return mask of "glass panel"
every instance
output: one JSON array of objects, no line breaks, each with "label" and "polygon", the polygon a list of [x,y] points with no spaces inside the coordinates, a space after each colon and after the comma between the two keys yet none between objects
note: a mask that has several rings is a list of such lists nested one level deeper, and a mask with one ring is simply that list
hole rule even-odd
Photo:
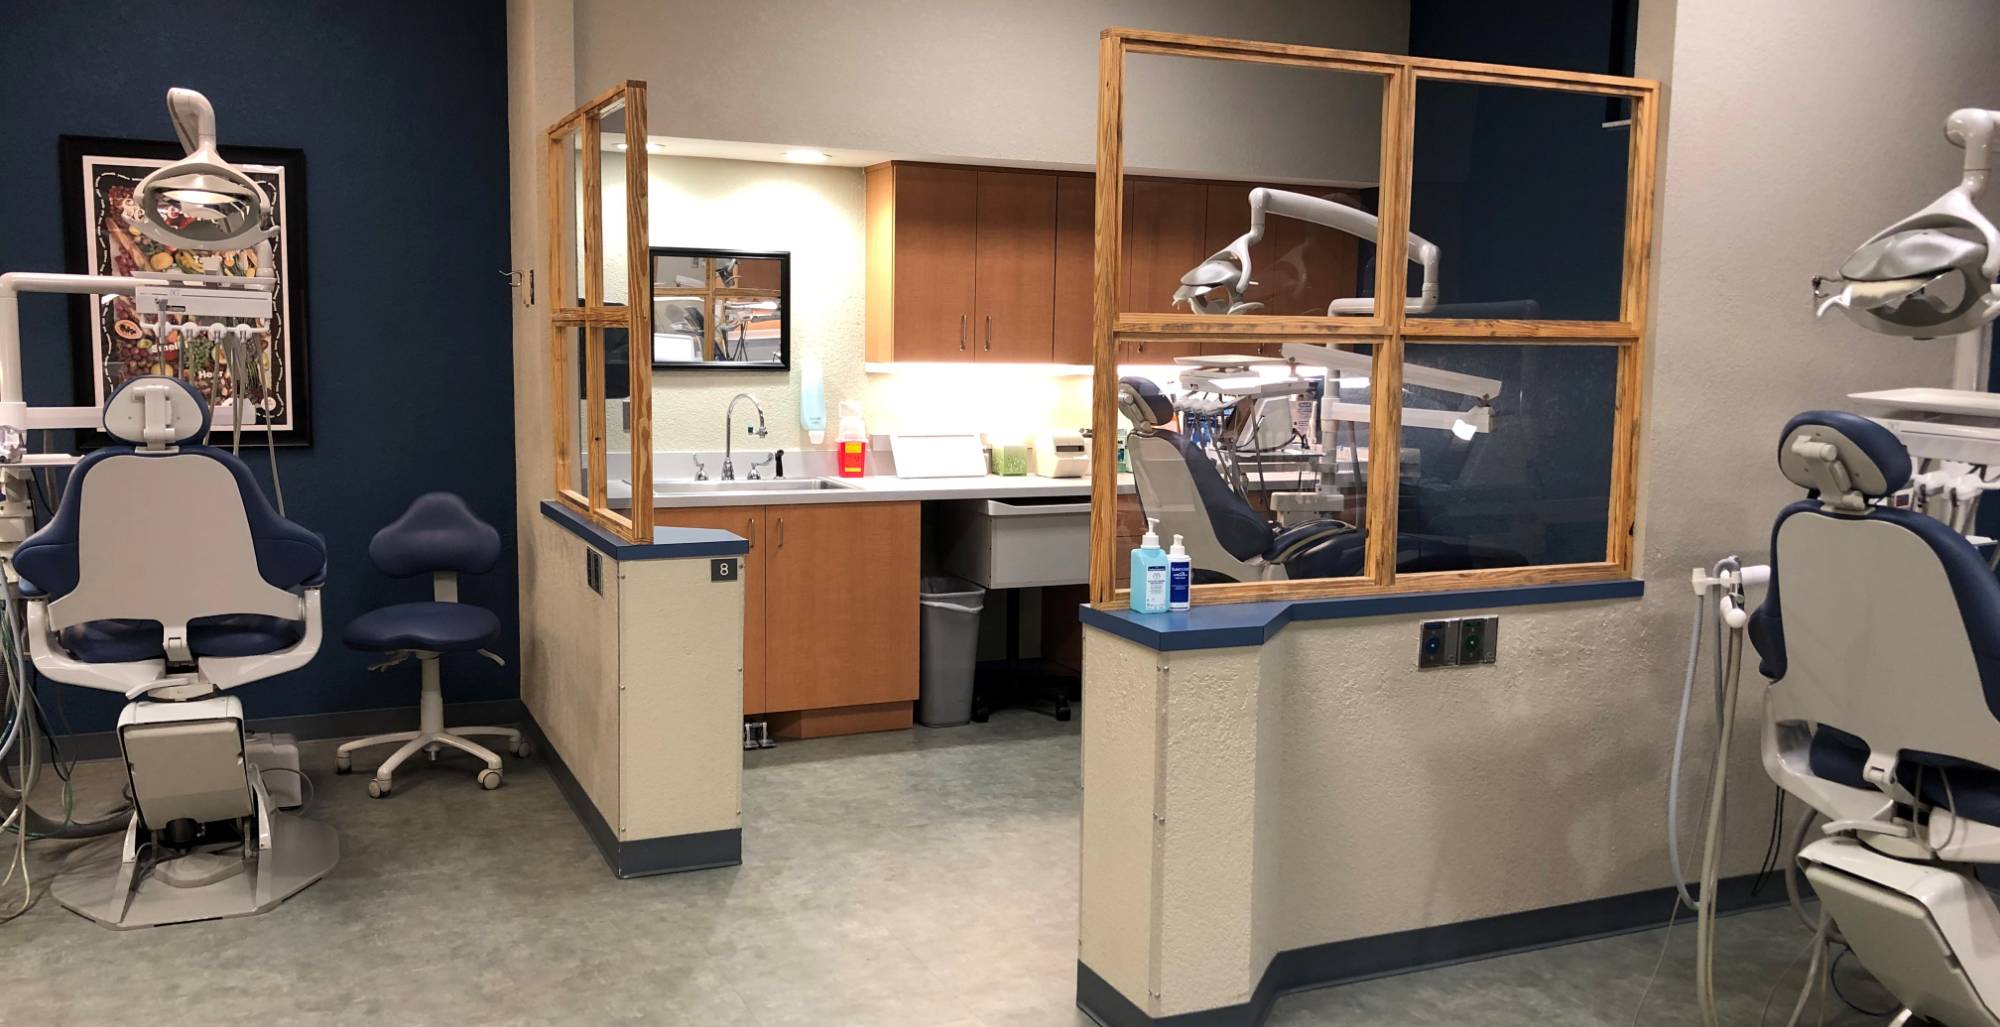
[{"label": "glass panel", "polygon": [[602,298],[604,306],[624,306],[629,300],[628,266],[628,237],[626,217],[626,165],[625,110],[622,98],[600,111],[601,177]]},{"label": "glass panel", "polygon": [[551,287],[557,306],[581,306],[583,302],[583,286],[580,273],[582,226],[581,132],[571,131],[560,137],[555,151],[557,183],[556,195],[561,205],[555,220],[561,234],[558,250],[558,265],[555,271],[556,280]]},{"label": "glass panel", "polygon": [[1137,54],[1128,57],[1125,122],[1125,220],[1121,253],[1121,311],[1139,313],[1194,312],[1202,316],[1367,314],[1363,244],[1374,235],[1384,77],[1283,65]]},{"label": "glass panel", "polygon": [[1371,457],[1367,419],[1372,345],[1347,343],[1336,348],[1314,347],[1317,358],[1290,363],[1267,357],[1207,354],[1199,364],[1128,370],[1124,381],[1149,380],[1173,401],[1173,418],[1157,426],[1133,425],[1134,404],[1121,402],[1122,428],[1133,428],[1125,441],[1137,492],[1136,502],[1121,499],[1117,556],[1121,588],[1129,572],[1129,552],[1144,529],[1144,517],[1159,517],[1162,542],[1182,534],[1200,583],[1351,577],[1365,574],[1367,470]]},{"label": "glass panel", "polygon": [[1607,345],[1412,345],[1406,345],[1403,440],[1405,471],[1399,492],[1399,570],[1406,572],[1593,562],[1606,559],[1618,354],[1618,347]]},{"label": "glass panel", "polygon": [[564,347],[564,377],[567,400],[564,406],[567,472],[562,479],[561,486],[588,497],[588,468],[585,375],[583,347],[585,329],[574,327],[555,327],[554,331]]},{"label": "glass panel", "polygon": [[[1419,80],[1416,99],[1411,228],[1439,249],[1439,306],[1429,316],[1616,321],[1620,318],[1630,127],[1608,122],[1604,96],[1556,90]],[[1620,118],[1629,116],[1629,101],[1618,101]],[[1411,315],[1423,316],[1413,301]]]},{"label": "glass panel", "polygon": [[606,482],[620,483],[629,481],[631,439],[630,434],[631,411],[630,407],[629,330],[622,328],[603,328],[604,419],[607,461]]}]

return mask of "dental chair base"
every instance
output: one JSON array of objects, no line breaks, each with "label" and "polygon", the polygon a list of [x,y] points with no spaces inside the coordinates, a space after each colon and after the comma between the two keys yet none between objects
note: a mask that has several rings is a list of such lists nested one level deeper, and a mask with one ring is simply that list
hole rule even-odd
[{"label": "dental chair base", "polygon": [[290,735],[244,735],[241,703],[232,696],[182,702],[134,702],[121,714],[118,730],[137,807],[123,835],[101,838],[80,850],[50,888],[64,907],[110,928],[127,929],[258,914],[267,911],[328,873],[339,860],[338,835],[330,826],[279,811],[300,804],[301,781],[296,744]]},{"label": "dental chair base", "polygon": [[2000,996],[2000,967],[1985,959],[1958,960],[1951,954],[1992,952],[2000,947],[2000,911],[1991,895],[1970,876],[1955,870],[1896,859],[1871,850],[1855,838],[1837,837],[1820,840],[1799,853],[1809,882],[1863,964],[1912,1014],[1955,1027],[2000,1027],[1982,994]]},{"label": "dental chair base", "polygon": [[381,798],[392,793],[394,772],[418,751],[425,751],[433,761],[444,747],[455,748],[484,762],[486,768],[479,772],[478,780],[483,789],[496,790],[502,782],[502,760],[500,756],[465,736],[494,736],[506,739],[509,751],[518,758],[531,755],[531,747],[518,729],[496,726],[465,726],[450,732],[443,724],[443,704],[438,653],[413,653],[421,661],[420,729],[361,738],[341,744],[336,752],[336,773],[347,774],[352,770],[351,754],[356,750],[392,743],[403,743],[376,770],[368,785],[370,797]]}]

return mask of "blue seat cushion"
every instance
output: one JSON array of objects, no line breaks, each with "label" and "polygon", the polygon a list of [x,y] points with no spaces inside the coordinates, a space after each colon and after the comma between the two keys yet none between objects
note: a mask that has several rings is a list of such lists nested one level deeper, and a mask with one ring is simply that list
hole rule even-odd
[{"label": "blue seat cushion", "polygon": [[[256,615],[227,615],[197,619],[189,624],[189,649],[196,657],[234,657],[259,655],[287,649],[303,638],[304,623]],[[87,663],[116,663],[165,658],[160,624],[152,620],[113,619],[93,621],[63,629],[58,640],[75,658]]]},{"label": "blue seat cushion", "polygon": [[[1953,810],[1958,816],[2000,827],[2000,771],[1950,756],[1923,752],[1906,752],[1896,768],[1899,782],[1931,806]],[[1814,775],[1852,787],[1875,791],[1862,772],[1870,749],[1861,738],[1824,724],[1814,734],[1809,751],[1809,765]]]},{"label": "blue seat cushion", "polygon": [[394,605],[370,611],[350,623],[342,636],[346,645],[357,650],[376,652],[404,650],[462,651],[479,649],[497,637],[501,628],[497,616],[482,607],[462,603],[440,602],[415,602]]}]

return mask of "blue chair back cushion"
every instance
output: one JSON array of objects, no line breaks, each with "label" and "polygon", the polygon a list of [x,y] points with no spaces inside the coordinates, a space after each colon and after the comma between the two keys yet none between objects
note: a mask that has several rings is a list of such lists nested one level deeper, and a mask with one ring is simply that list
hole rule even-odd
[{"label": "blue chair back cushion", "polygon": [[322,581],[326,565],[325,542],[316,534],[275,514],[244,464],[227,452],[205,446],[185,445],[174,454],[140,454],[131,447],[111,447],[94,453],[80,461],[70,475],[56,517],[18,546],[13,560],[23,579],[35,589],[57,599],[76,589],[80,577],[79,530],[82,485],[92,469],[105,461],[123,459],[153,459],[191,455],[212,459],[226,467],[237,485],[252,538],[259,575],[274,588],[289,589]]},{"label": "blue chair back cushion", "polygon": [[418,497],[400,517],[379,531],[370,542],[369,556],[383,573],[399,578],[442,571],[477,574],[491,570],[501,553],[501,540],[498,531],[475,515],[460,496],[447,492],[431,492]]}]

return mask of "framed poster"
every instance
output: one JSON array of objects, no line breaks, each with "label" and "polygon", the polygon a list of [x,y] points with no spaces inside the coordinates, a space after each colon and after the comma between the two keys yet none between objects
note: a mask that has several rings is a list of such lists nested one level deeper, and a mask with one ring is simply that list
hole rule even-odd
[{"label": "framed poster", "polygon": [[[133,193],[144,176],[183,157],[184,151],[175,143],[63,135],[60,145],[68,265],[80,273],[126,277],[149,270],[235,276],[274,274],[278,282],[276,314],[248,342],[249,368],[231,369],[224,346],[198,332],[180,330],[183,315],[168,315],[163,326],[139,317],[132,297],[77,297],[72,308],[74,403],[98,406],[127,379],[150,374],[173,375],[191,383],[209,399],[214,431],[233,431],[239,401],[237,382],[242,379],[243,434],[262,445],[262,432],[282,447],[311,445],[309,365],[306,343],[304,160],[303,150],[223,146],[220,154],[266,191],[272,218],[282,229],[277,238],[240,251],[178,250],[141,233],[136,222],[145,216]],[[110,438],[96,432],[91,442],[108,445]]]}]

